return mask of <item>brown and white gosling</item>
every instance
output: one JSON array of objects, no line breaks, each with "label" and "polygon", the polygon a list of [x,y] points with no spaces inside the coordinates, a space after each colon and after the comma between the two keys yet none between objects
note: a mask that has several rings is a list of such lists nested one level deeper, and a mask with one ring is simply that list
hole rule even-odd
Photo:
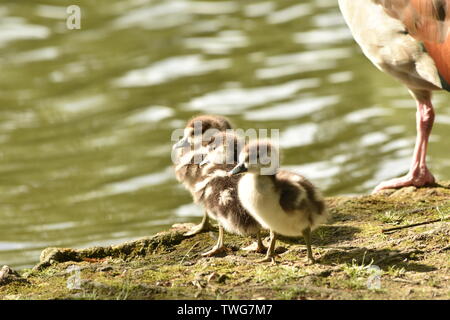
[{"label": "brown and white gosling", "polygon": [[299,174],[279,169],[279,151],[270,141],[257,141],[248,143],[241,152],[239,156],[239,162],[230,173],[231,176],[244,173],[238,184],[238,192],[239,200],[249,213],[260,223],[262,227],[270,230],[271,236],[270,245],[265,258],[260,262],[269,261],[274,261],[274,252],[277,234],[288,236],[303,236],[307,247],[307,256],[310,261],[314,262],[311,246],[311,230],[327,220],[327,212],[324,201],[319,191],[305,178]]},{"label": "brown and white gosling", "polygon": [[202,255],[207,256],[212,256],[222,252],[227,249],[224,245],[224,230],[230,233],[236,234],[244,236],[256,235],[257,239],[256,249],[251,246],[243,250],[254,250],[261,253],[266,252],[267,248],[263,245],[260,234],[261,225],[248,213],[242,205],[239,199],[237,189],[241,176],[237,176],[229,177],[227,173],[235,167],[240,150],[243,146],[243,141],[234,134],[230,132],[225,133],[221,132],[214,136],[214,141],[209,146],[209,152],[203,163],[202,174],[205,178],[196,184],[195,188],[196,196],[213,219],[217,220],[219,227],[219,235],[217,243],[212,249]]},{"label": "brown and white gosling", "polygon": [[[183,184],[193,197],[194,202],[199,203],[196,197],[200,194],[194,192],[194,185],[203,179],[201,171],[200,163],[206,155],[207,151],[206,147],[211,141],[212,136],[218,132],[223,132],[232,127],[228,119],[220,116],[210,115],[201,115],[195,117],[188,121],[185,127],[183,136],[178,142],[173,145],[173,148],[176,152],[176,160],[175,173],[177,180]],[[212,229],[207,212],[205,210],[201,223],[190,230],[184,235],[189,236],[208,231]]]}]

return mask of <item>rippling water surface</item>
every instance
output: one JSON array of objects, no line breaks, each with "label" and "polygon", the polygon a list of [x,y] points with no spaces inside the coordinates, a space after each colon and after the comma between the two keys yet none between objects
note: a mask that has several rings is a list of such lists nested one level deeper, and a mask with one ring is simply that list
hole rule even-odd
[{"label": "rippling water surface", "polygon": [[[66,9],[73,1],[42,0],[28,1],[4,0],[0,5],[0,263],[22,268],[37,262],[41,250],[48,246],[82,247],[114,243],[153,234],[176,222],[197,221],[202,211],[192,204],[189,194],[175,181],[171,166],[171,132],[197,113],[213,113],[226,115],[240,128],[280,129],[284,166],[302,173],[314,181],[328,195],[368,192],[381,180],[404,173],[408,168],[415,138],[415,106],[404,87],[375,69],[362,55],[352,39],[338,11],[336,0],[205,1],[171,0],[75,1],[82,9],[82,30],[68,30],[65,25]],[[450,178],[449,140],[450,130],[449,96],[439,92],[435,97],[438,116],[430,147],[431,167],[438,178]]]}]

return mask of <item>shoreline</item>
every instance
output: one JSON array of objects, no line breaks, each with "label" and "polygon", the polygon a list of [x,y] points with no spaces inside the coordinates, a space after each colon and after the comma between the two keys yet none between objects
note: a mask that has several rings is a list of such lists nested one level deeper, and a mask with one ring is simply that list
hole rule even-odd
[{"label": "shoreline", "polygon": [[[255,264],[262,255],[241,250],[255,239],[225,234],[225,244],[231,249],[224,256],[207,258],[200,256],[215,243],[215,232],[186,237],[182,235],[194,224],[179,224],[156,235],[111,246],[82,249],[48,248],[42,252],[39,264],[30,269],[25,269],[18,272],[4,268],[0,270],[0,299],[218,299],[450,299],[450,221],[442,219],[450,217],[450,182],[441,182],[439,186],[419,189],[412,187],[396,190],[387,190],[377,195],[332,197],[326,199],[331,215],[330,221],[313,232],[312,240],[314,253],[318,263],[310,266],[306,261],[306,249],[302,238],[282,238],[277,243],[276,265],[265,263]],[[424,222],[430,222],[424,225],[408,226]],[[387,233],[382,230],[397,228]]]}]

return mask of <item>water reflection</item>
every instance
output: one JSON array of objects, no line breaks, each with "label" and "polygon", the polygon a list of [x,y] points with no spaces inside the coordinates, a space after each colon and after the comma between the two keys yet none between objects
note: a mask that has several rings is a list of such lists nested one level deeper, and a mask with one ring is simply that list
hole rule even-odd
[{"label": "water reflection", "polygon": [[199,55],[190,55],[188,56],[172,57],[156,63],[149,67],[144,69],[130,71],[123,77],[117,80],[117,85],[123,87],[144,86],[148,86],[165,83],[183,77],[200,75],[219,70],[228,68],[231,62],[230,59],[219,59],[205,60]]},{"label": "water reflection", "polygon": [[[50,35],[50,31],[47,27],[38,25],[28,24],[25,19],[20,17],[7,16],[1,18],[0,23],[0,47],[6,46],[8,43],[19,40],[32,39],[45,39]],[[4,15],[6,15],[7,10],[4,10]]]},{"label": "water reflection", "polygon": [[237,113],[249,108],[262,105],[281,100],[287,99],[299,91],[319,86],[321,80],[317,79],[305,79],[303,80],[297,80],[277,85],[247,89],[241,88],[235,88],[225,89],[210,93],[200,97],[195,98],[188,103],[186,107],[193,110],[228,115]]},{"label": "water reflection", "polygon": [[266,108],[261,108],[255,111],[249,111],[244,114],[244,118],[248,120],[259,121],[287,120],[294,118],[299,118],[311,115],[324,109],[325,107],[334,105],[340,101],[339,96],[326,96],[324,97],[304,97],[297,100],[279,104]]}]

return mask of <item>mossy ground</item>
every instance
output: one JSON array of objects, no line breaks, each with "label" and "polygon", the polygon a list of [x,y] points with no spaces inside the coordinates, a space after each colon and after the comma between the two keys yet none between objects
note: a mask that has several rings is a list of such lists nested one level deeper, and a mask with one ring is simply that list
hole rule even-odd
[{"label": "mossy ground", "polygon": [[[225,240],[231,252],[221,257],[204,258],[200,255],[215,243],[214,233],[206,233],[187,238],[181,236],[188,226],[182,225],[159,235],[113,247],[78,250],[63,250],[49,249],[43,254],[41,263],[32,270],[22,270],[21,275],[27,281],[14,281],[0,286],[0,299],[224,299],[450,299],[450,222],[445,220],[431,224],[399,230],[389,234],[383,233],[382,229],[446,217],[450,217],[450,183],[442,183],[437,188],[407,188],[396,191],[389,191],[373,196],[331,198],[327,200],[332,216],[328,224],[313,232],[313,248],[317,263],[312,266],[305,261],[306,250],[302,239],[281,239],[277,244],[279,254],[275,264],[254,262],[262,255],[239,249],[252,243],[253,239],[226,234]],[[66,285],[71,274],[66,271],[72,265],[80,268],[80,289],[69,289]],[[371,278],[376,286],[369,289],[366,282]]]}]

